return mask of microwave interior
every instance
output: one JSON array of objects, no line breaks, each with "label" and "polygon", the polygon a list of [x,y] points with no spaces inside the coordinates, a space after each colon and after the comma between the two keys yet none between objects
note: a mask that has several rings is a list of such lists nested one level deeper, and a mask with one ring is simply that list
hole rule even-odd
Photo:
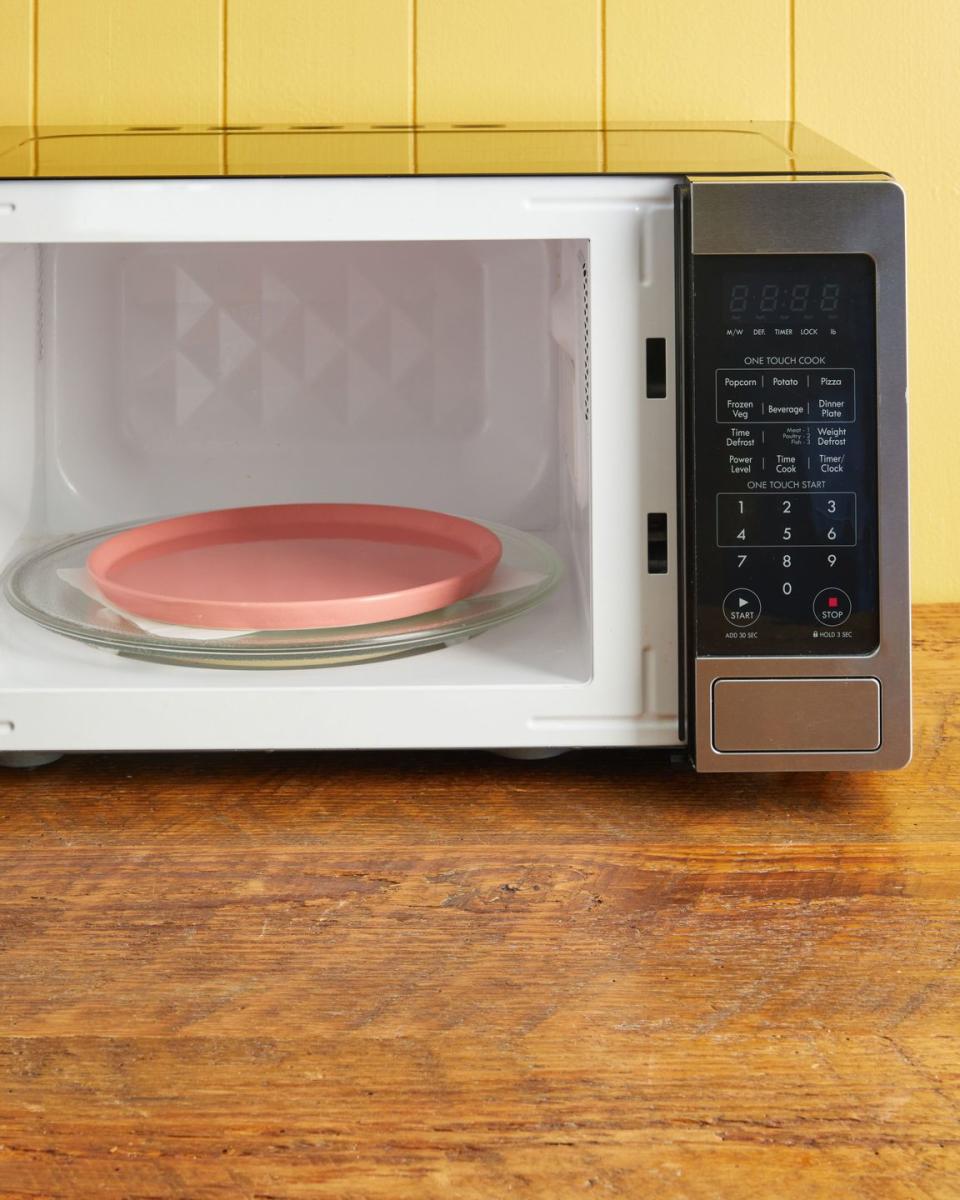
[{"label": "microwave interior", "polygon": [[[5,564],[42,542],[87,530],[181,513],[252,505],[323,501],[402,505],[433,509],[531,532],[552,546],[564,564],[560,586],[538,609],[466,642],[423,654],[326,670],[272,672],[281,688],[359,686],[583,683],[592,677],[590,478],[590,247],[587,239],[54,244],[5,246],[0,254],[0,374],[3,410],[0,483],[0,551]],[[4,604],[0,687],[146,686],[177,676],[177,687],[241,686],[245,672],[189,670],[111,655],[32,626]]]}]

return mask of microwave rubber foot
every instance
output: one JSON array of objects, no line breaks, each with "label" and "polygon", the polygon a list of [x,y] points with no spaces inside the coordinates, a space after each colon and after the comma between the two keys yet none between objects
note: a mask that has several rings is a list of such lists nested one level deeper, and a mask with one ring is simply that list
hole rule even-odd
[{"label": "microwave rubber foot", "polygon": [[490,753],[509,759],[533,761],[553,758],[568,753],[573,747],[508,747],[504,748],[491,748]]},{"label": "microwave rubber foot", "polygon": [[63,757],[63,752],[12,752],[0,753],[0,767],[28,769],[49,765]]}]

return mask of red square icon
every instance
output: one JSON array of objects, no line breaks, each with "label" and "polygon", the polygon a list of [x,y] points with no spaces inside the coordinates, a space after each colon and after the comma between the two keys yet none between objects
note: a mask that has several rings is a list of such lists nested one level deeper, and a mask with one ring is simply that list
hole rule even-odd
[{"label": "red square icon", "polygon": [[830,596],[828,599],[828,607],[832,609],[839,607],[839,601],[838,597],[834,596]]}]

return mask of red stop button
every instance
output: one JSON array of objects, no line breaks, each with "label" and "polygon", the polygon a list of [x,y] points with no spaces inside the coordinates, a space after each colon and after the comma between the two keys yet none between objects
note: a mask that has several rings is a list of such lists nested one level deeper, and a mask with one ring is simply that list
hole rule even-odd
[{"label": "red stop button", "polygon": [[841,589],[835,588],[826,588],[818,592],[813,602],[813,610],[816,620],[822,625],[829,627],[836,627],[846,623],[852,611],[852,605],[849,595]]}]

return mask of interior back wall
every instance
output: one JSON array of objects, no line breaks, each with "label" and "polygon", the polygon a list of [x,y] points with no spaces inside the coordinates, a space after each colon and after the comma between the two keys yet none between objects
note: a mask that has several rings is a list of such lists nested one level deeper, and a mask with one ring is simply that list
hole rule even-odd
[{"label": "interior back wall", "polygon": [[62,0],[0,0],[0,124],[106,124],[393,123],[522,120],[800,120],[896,175],[908,193],[914,594],[921,601],[960,599],[960,564],[956,550],[960,503],[954,472],[960,460],[960,367],[957,360],[953,296],[960,269],[960,145],[957,94],[960,6],[955,0],[928,0],[912,7],[893,0]]}]

